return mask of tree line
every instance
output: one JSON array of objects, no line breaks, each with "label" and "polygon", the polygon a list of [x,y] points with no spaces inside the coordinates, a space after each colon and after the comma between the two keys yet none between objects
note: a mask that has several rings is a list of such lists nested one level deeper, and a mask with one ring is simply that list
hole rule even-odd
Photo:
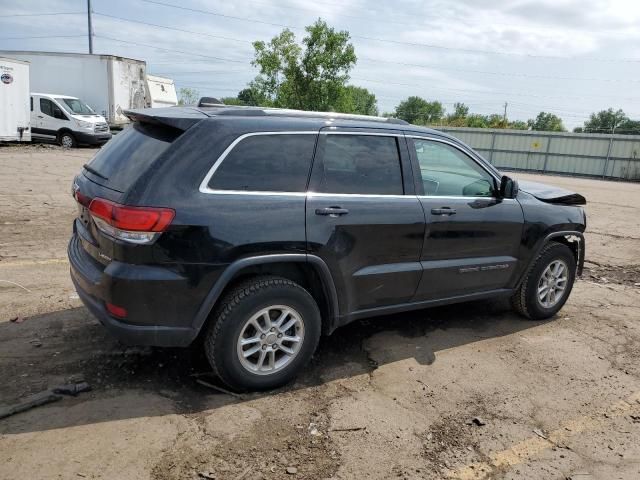
[{"label": "tree line", "polygon": [[[314,24],[306,27],[306,33],[301,44],[297,43],[294,33],[287,28],[268,42],[260,41],[253,42],[254,56],[251,64],[259,70],[258,75],[234,97],[223,97],[222,101],[228,105],[259,106],[373,115],[379,115],[376,96],[366,88],[349,84],[349,74],[358,61],[348,31],[337,31],[319,18]],[[418,96],[411,96],[397,104],[393,112],[383,112],[383,116],[399,118],[418,125],[551,131],[567,131],[561,118],[553,113],[541,111],[536,117],[525,121],[517,120],[511,121],[503,114],[486,114],[471,113],[469,107],[463,103],[455,103],[449,113],[441,102],[427,100]],[[590,115],[582,127],[575,128],[574,132],[640,134],[640,121],[631,120],[623,111],[610,108]],[[184,87],[180,92],[180,104],[192,104],[197,102],[198,92]]]}]

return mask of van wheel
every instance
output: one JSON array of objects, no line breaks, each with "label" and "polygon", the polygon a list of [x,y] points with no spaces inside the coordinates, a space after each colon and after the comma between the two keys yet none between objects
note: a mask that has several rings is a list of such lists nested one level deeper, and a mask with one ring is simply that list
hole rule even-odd
[{"label": "van wheel", "polygon": [[269,389],[284,385],[294,379],[313,355],[321,335],[321,317],[318,307],[310,293],[296,283],[282,277],[256,277],[239,285],[226,294],[211,320],[204,342],[206,356],[216,375],[230,388],[241,391]]},{"label": "van wheel", "polygon": [[566,245],[555,242],[549,242],[542,250],[528,271],[523,282],[511,299],[513,308],[522,315],[533,320],[541,320],[549,318],[556,314],[564,305],[567,300],[572,289],[576,274],[576,261],[572,251]]},{"label": "van wheel", "polygon": [[73,148],[77,146],[77,143],[75,137],[69,132],[63,132],[59,134],[58,138],[58,142],[62,147],[67,148]]}]

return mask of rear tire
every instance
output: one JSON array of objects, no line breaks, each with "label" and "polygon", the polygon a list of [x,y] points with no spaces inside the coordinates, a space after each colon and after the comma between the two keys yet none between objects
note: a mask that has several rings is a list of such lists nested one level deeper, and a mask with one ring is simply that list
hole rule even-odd
[{"label": "rear tire", "polygon": [[255,277],[240,284],[226,294],[212,318],[204,339],[205,354],[215,374],[230,388],[238,391],[270,389],[284,385],[294,379],[311,358],[317,346],[321,332],[321,318],[319,309],[312,296],[301,286],[287,279],[278,277]]},{"label": "rear tire", "polygon": [[65,148],[73,148],[77,147],[77,142],[73,134],[69,132],[61,132],[58,136],[58,141],[59,145]]},{"label": "rear tire", "polygon": [[543,320],[554,316],[565,304],[571,292],[576,274],[576,260],[570,248],[563,244],[553,241],[544,246],[544,247],[527,272],[521,285],[511,299],[512,307],[523,316],[532,320]]}]

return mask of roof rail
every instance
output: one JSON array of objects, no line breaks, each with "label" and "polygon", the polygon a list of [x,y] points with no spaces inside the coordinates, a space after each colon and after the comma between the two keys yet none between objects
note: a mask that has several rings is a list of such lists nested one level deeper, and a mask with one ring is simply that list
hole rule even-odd
[{"label": "roof rail", "polygon": [[408,122],[400,119],[383,117],[333,112],[327,112],[307,111],[291,109],[272,108],[262,107],[253,107],[231,106],[216,105],[215,113],[211,112],[217,116],[292,116],[312,118],[331,118],[351,120],[355,120],[393,124],[397,124],[408,125]]}]

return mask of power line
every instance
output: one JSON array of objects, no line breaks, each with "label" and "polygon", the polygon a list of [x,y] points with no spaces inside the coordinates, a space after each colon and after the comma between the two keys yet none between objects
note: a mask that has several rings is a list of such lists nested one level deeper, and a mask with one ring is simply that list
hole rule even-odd
[{"label": "power line", "polygon": [[87,12],[52,12],[50,13],[38,13],[20,14],[16,14],[0,15],[0,18],[23,17],[47,16],[68,15],[77,15],[81,14],[83,15]]},{"label": "power line", "polygon": [[246,64],[246,60],[237,60],[201,54],[180,50],[173,49],[169,49],[162,47],[130,41],[126,41],[102,35],[94,35],[95,37],[109,40],[118,42],[151,48],[163,51],[170,52],[192,55],[204,58],[221,61],[227,62],[238,63]]},{"label": "power line", "polygon": [[[614,96],[590,95],[587,97],[560,95],[543,95],[507,92],[498,92],[482,90],[468,89],[456,89],[438,86],[438,85],[423,85],[408,83],[393,82],[369,79],[358,77],[351,77],[352,79],[362,81],[390,85],[394,85],[414,87],[425,89],[430,89],[452,91],[457,91],[467,93],[471,92],[486,95],[519,96],[538,98],[562,98],[585,99],[590,99],[595,97],[600,98],[615,98],[619,100],[625,98]],[[637,100],[633,97],[629,97],[625,100]]]},{"label": "power line", "polygon": [[[565,60],[591,61],[614,62],[640,63],[640,59],[620,59],[584,57],[567,57],[524,53],[462,48],[416,42],[409,42],[358,35],[350,34],[351,38],[358,38],[373,41],[400,45],[415,46],[426,48],[438,49],[446,51],[458,51],[468,53],[476,53],[494,55],[516,56],[523,57]],[[143,2],[188,11],[248,22],[295,29],[303,29],[306,27],[288,25],[243,17],[224,14],[207,10],[186,7],[154,0],[139,0]]]},{"label": "power line", "polygon": [[98,12],[94,12],[94,15],[113,19],[130,23],[140,24],[149,26],[187,33],[205,36],[213,38],[221,39],[251,44],[254,42],[247,40],[243,40],[219,35],[215,35],[202,32],[199,32],[188,30],[172,27],[150,23],[137,20],[132,20],[119,17]]},{"label": "power line", "polygon": [[559,80],[584,81],[622,82],[640,83],[640,80],[624,79],[593,78],[554,76],[523,73],[505,72],[498,72],[466,69],[462,68],[430,65],[402,62],[358,56],[358,60],[364,60],[369,62],[382,63],[430,69],[456,71],[478,74],[513,77]]},{"label": "power line", "polygon": [[85,33],[80,35],[54,35],[32,36],[10,37],[0,37],[0,40],[13,40],[32,39],[65,38],[69,38],[86,37]]},{"label": "power line", "polygon": [[[624,83],[640,83],[640,80],[626,79],[566,77],[521,73],[501,72],[474,70],[454,67],[436,66],[386,60],[359,56],[358,59],[377,63],[383,63],[429,69],[464,72],[497,76],[546,79],[557,80],[587,81],[619,82]],[[99,12],[93,12],[96,15],[120,21],[176,31],[184,33],[192,34],[221,39],[243,43],[253,43],[252,41],[225,36],[211,34],[207,33],[184,29],[124,18]]]}]

